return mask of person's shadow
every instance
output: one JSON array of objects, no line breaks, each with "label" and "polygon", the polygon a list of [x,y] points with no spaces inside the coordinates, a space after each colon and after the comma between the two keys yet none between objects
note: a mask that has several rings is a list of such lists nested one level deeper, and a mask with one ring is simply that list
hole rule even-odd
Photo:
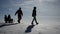
[{"label": "person's shadow", "polygon": [[36,25],[30,25],[26,28],[25,33],[28,33],[32,31],[32,28]]},{"label": "person's shadow", "polygon": [[0,24],[0,28],[6,26],[15,25],[19,23],[10,23],[12,24],[8,23],[5,23],[1,25]]}]

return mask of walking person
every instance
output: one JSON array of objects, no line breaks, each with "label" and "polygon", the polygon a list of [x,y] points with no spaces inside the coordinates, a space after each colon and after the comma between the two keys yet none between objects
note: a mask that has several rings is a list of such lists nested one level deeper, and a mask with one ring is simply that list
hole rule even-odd
[{"label": "walking person", "polygon": [[15,15],[18,14],[18,22],[19,24],[22,18],[23,14],[23,13],[20,7],[16,12]]},{"label": "walking person", "polygon": [[36,7],[34,7],[33,10],[32,15],[33,19],[31,24],[33,25],[33,24],[34,19],[37,25],[38,23],[36,19]]}]

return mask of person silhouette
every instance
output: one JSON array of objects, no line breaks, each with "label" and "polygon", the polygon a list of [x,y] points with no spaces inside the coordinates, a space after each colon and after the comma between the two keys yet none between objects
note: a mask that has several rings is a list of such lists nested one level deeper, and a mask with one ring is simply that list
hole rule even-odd
[{"label": "person silhouette", "polygon": [[9,23],[13,23],[13,18],[12,20],[10,13],[8,16],[8,21]]},{"label": "person silhouette", "polygon": [[10,22],[11,17],[9,13],[8,17],[8,21],[10,24],[11,20]]},{"label": "person silhouette", "polygon": [[37,25],[38,23],[36,19],[36,7],[34,7],[33,10],[32,15],[33,19],[31,24],[33,25],[33,24],[34,19]]},{"label": "person silhouette", "polygon": [[20,23],[21,18],[22,20],[23,13],[20,7],[16,12],[15,15],[18,14],[18,23]]},{"label": "person silhouette", "polygon": [[8,19],[7,16],[7,15],[4,15],[4,20],[6,24]]}]

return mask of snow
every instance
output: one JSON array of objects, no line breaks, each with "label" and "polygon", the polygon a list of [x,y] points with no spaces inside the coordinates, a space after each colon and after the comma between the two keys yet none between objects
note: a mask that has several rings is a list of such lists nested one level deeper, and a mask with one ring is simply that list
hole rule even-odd
[{"label": "snow", "polygon": [[[2,23],[6,25],[4,27],[0,27],[0,34],[60,34],[60,21],[56,21],[59,19],[55,18],[57,19],[53,18],[55,19],[48,18],[44,18],[46,19],[41,18],[40,21],[38,19],[39,22],[38,23],[40,24],[36,25],[34,21],[34,23],[35,27],[34,25],[31,29],[31,32],[25,32],[29,25],[30,27],[31,23],[32,22],[25,22],[25,24],[22,20],[21,23],[9,23],[11,24],[7,23]],[[2,24],[1,23],[1,25],[2,25]]]}]

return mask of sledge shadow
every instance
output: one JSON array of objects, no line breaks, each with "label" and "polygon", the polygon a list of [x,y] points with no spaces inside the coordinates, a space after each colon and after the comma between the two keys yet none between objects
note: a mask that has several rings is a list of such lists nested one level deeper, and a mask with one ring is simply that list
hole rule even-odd
[{"label": "sledge shadow", "polygon": [[1,25],[0,24],[0,28],[6,26],[15,25],[19,23],[5,23]]},{"label": "sledge shadow", "polygon": [[30,25],[26,28],[25,33],[28,33],[32,31],[32,28],[36,25]]}]

